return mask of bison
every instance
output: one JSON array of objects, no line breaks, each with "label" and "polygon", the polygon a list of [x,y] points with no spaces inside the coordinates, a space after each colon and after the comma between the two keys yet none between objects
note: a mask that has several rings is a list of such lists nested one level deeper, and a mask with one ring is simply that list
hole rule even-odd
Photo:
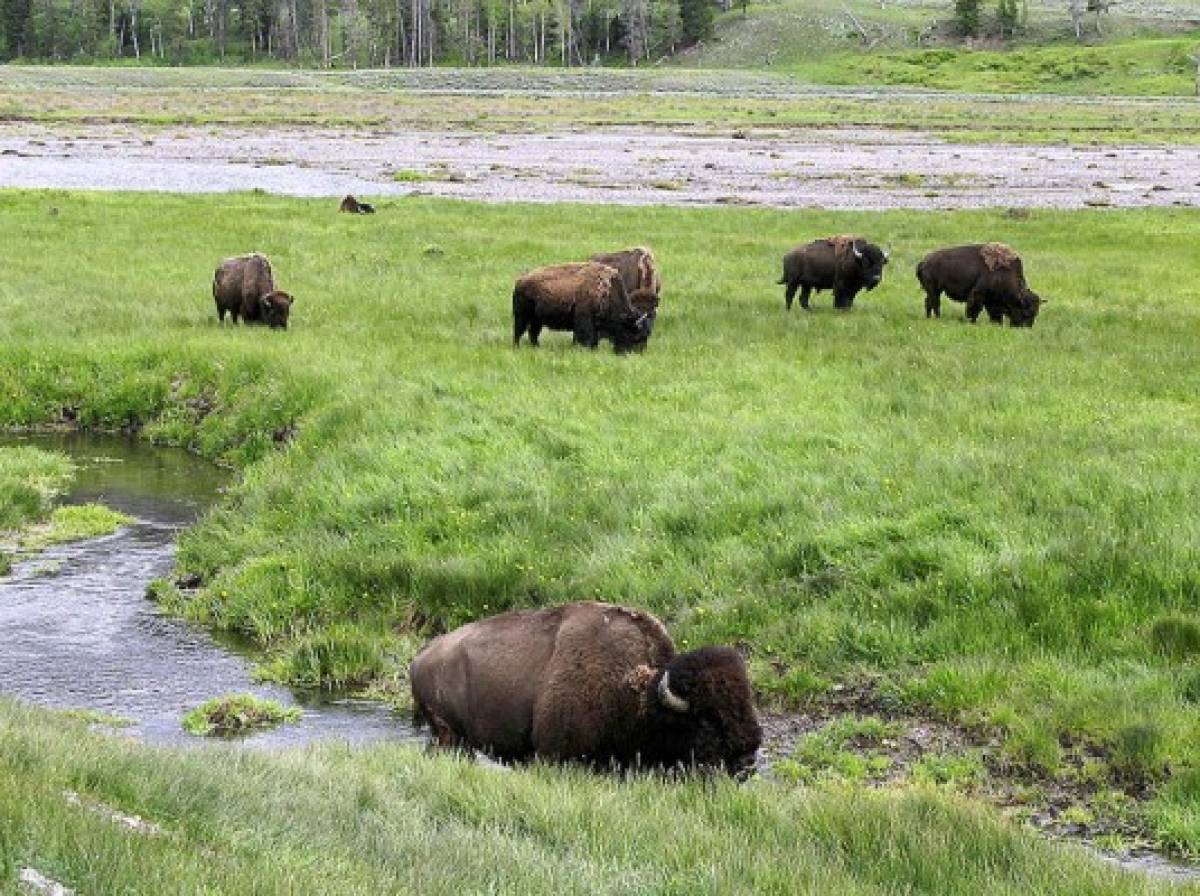
[{"label": "bison", "polygon": [[339,212],[343,212],[353,214],[375,214],[375,208],[368,203],[358,201],[353,195],[347,195],[342,200],[339,207]]},{"label": "bison", "polygon": [[937,250],[926,255],[917,266],[916,275],[925,293],[926,317],[940,316],[942,292],[953,300],[967,302],[966,316],[973,324],[985,309],[990,320],[1000,324],[1006,315],[1013,327],[1032,327],[1043,300],[1026,285],[1020,256],[1010,247],[1000,242],[959,246]]},{"label": "bison", "polygon": [[795,248],[783,258],[783,276],[777,283],[786,285],[785,296],[786,309],[790,311],[796,291],[800,290],[801,308],[808,309],[810,293],[814,290],[833,289],[834,308],[849,309],[861,289],[873,290],[882,281],[883,269],[889,258],[888,253],[857,235],[842,235],[817,240]]},{"label": "bison", "polygon": [[219,319],[223,323],[227,312],[235,324],[240,317],[248,324],[262,323],[272,328],[286,329],[290,310],[296,300],[287,293],[275,289],[270,263],[263,254],[254,253],[223,260],[215,271],[212,289]]},{"label": "bison", "polygon": [[547,609],[515,611],[474,622],[432,640],[414,659],[410,668],[415,720],[430,725],[434,742],[443,746],[476,748],[502,761],[579,761],[594,767],[702,767],[743,775],[751,770],[763,735],[754,708],[744,658],[731,647],[707,647],[679,655],[662,623],[650,614],[606,603],[580,602]]},{"label": "bison", "polygon": [[572,331],[576,343],[595,348],[601,338],[608,338],[616,350],[624,351],[645,345],[652,313],[657,304],[657,298],[638,294],[639,303],[655,307],[640,311],[631,303],[617,268],[594,262],[582,262],[543,267],[525,274],[516,281],[513,293],[513,344],[518,345],[523,334],[527,331],[531,345],[537,346],[541,327]]},{"label": "bison", "polygon": [[590,261],[608,265],[617,269],[621,276],[625,290],[631,297],[637,290],[648,290],[657,298],[661,292],[661,281],[656,261],[651,251],[643,246],[609,253],[599,253],[591,256]]}]

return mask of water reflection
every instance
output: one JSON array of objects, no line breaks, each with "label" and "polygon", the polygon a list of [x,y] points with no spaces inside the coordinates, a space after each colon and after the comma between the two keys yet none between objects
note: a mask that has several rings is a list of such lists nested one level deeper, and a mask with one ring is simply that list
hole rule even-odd
[{"label": "water reflection", "polygon": [[231,692],[249,692],[306,708],[298,723],[239,739],[251,747],[277,748],[330,737],[358,743],[382,740],[406,740],[418,737],[405,720],[378,704],[355,700],[312,701],[281,687],[253,683],[248,660],[218,643],[207,631],[162,614],[145,595],[148,582],[172,571],[175,536],[211,505],[228,479],[228,474],[179,450],[158,449],[126,438],[72,435],[3,436],[0,445],[29,444],[70,454],[80,469],[67,503],[98,501],[133,516],[136,522],[109,536],[57,547],[17,563],[10,577],[0,579],[0,693],[48,707],[90,709],[132,719],[131,733],[151,743],[210,742],[187,735],[181,728],[182,714],[210,697]]}]

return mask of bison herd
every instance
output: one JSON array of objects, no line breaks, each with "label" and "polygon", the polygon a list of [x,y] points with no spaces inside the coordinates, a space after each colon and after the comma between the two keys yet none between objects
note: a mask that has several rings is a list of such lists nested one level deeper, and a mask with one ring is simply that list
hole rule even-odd
[{"label": "bison herd", "polygon": [[[572,332],[573,342],[593,349],[605,338],[619,351],[642,350],[649,340],[659,307],[662,280],[653,254],[647,247],[639,247],[592,255],[588,260],[539,267],[518,277],[512,293],[513,345],[518,346],[523,336],[536,348],[542,328]],[[1012,248],[999,242],[943,248],[929,253],[917,264],[916,276],[925,294],[926,317],[940,316],[942,294],[966,304],[966,318],[973,324],[984,310],[992,322],[1001,323],[1006,318],[1015,327],[1032,327],[1044,301],[1026,285],[1022,261]],[[860,235],[846,234],[817,239],[795,247],[784,256],[782,277],[776,283],[785,286],[785,308],[790,311],[798,291],[801,308],[809,310],[811,293],[831,289],[835,309],[849,310],[859,292],[876,288],[882,281],[890,253]],[[215,270],[212,291],[221,324],[229,313],[233,322],[261,323],[273,328],[286,328],[294,297],[276,289],[269,260],[260,253],[224,259]],[[347,194],[338,211],[358,215],[375,213],[374,207]]]},{"label": "bison herd", "polygon": [[[552,608],[512,612],[476,621],[432,640],[412,661],[410,675],[415,719],[430,726],[435,744],[481,750],[502,761],[580,761],[595,767],[710,768],[741,776],[752,770],[762,737],[743,656],[730,647],[709,647],[678,654],[662,622],[647,613],[604,603],[582,602]],[[514,347],[525,337],[536,347],[542,328],[571,331],[574,343],[593,348],[606,338],[618,352],[645,348],[659,308],[661,278],[653,253],[637,247],[531,270],[517,279],[512,295]],[[1021,258],[1004,243],[986,243],[941,249],[924,256],[915,272],[925,295],[926,317],[939,316],[941,295],[966,303],[966,318],[973,323],[984,310],[991,321],[1031,327],[1043,302],[1026,284]],[[858,293],[880,285],[890,254],[859,235],[838,235],[797,246],[782,259],[786,310],[799,292],[800,307],[808,309],[812,292],[832,290],[834,308],[850,309]],[[257,253],[222,260],[214,275],[212,290],[219,317],[285,329],[294,298],[276,288],[269,259]],[[374,208],[347,195],[338,210],[353,214],[373,214]]]}]

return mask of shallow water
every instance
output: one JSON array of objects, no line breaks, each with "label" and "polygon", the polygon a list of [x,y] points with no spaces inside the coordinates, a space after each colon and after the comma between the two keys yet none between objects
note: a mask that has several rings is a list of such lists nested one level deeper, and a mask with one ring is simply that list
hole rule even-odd
[{"label": "shallow water", "polygon": [[182,731],[181,716],[208,698],[232,692],[249,692],[305,708],[301,721],[237,739],[250,747],[276,748],[329,738],[358,743],[419,738],[405,718],[376,703],[351,700],[313,700],[282,687],[254,683],[250,661],[200,628],[160,613],[145,593],[149,581],[172,572],[176,535],[217,498],[228,476],[215,467],[177,450],[158,449],[120,437],[54,436],[2,437],[0,444],[30,444],[67,453],[79,464],[79,475],[66,503],[98,501],[132,516],[136,521],[110,536],[59,546],[17,563],[11,576],[0,579],[0,694],[50,707],[90,709],[133,720],[123,731],[152,743],[211,743]]}]

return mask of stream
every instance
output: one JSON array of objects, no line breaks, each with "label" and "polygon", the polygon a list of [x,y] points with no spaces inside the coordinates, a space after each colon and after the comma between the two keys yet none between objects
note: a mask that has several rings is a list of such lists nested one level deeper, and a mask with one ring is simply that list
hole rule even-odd
[{"label": "stream", "polygon": [[115,729],[154,744],[210,743],[186,733],[180,723],[185,713],[211,697],[245,691],[304,709],[300,721],[236,738],[250,747],[281,748],[330,738],[355,743],[422,738],[406,718],[375,702],[313,696],[253,680],[251,660],[203,629],[161,613],[145,593],[150,580],[172,573],[177,535],[217,499],[229,474],[178,449],[162,449],[116,436],[54,435],[0,436],[0,445],[25,444],[69,454],[78,467],[77,478],[62,503],[99,502],[132,516],[135,522],[108,536],[53,547],[17,562],[10,576],[0,578],[0,694],[51,708],[92,710],[129,720],[129,725]]}]

